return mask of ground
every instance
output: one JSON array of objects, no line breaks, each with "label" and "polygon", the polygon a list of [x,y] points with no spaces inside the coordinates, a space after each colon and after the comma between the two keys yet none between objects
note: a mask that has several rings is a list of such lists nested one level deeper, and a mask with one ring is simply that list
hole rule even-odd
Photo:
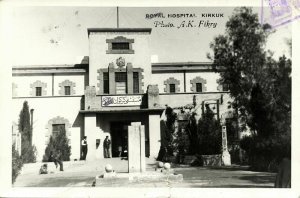
[{"label": "ground", "polygon": [[[274,184],[276,174],[274,173],[249,171],[248,167],[242,166],[218,167],[200,167],[176,166],[174,169],[176,173],[183,175],[183,182],[170,182],[166,181],[158,182],[142,182],[110,184],[103,185],[107,187],[111,186],[116,187],[180,187],[203,188],[212,187],[251,188],[271,188]],[[56,169],[53,163],[48,163],[49,174],[37,174],[42,163],[26,164],[14,184],[14,187],[83,187],[81,186],[91,187],[96,175],[101,175],[103,172],[106,164],[111,164],[116,172],[121,174],[127,172],[128,168],[128,161],[118,158],[106,159],[91,161],[84,161],[64,162],[64,171],[60,173],[59,169]],[[147,159],[147,171],[152,171],[156,165],[155,161]]]}]

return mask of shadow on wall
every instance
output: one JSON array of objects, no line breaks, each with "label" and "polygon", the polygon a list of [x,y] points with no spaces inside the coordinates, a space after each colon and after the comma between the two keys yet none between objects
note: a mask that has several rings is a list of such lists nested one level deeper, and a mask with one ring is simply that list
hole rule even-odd
[{"label": "shadow on wall", "polygon": [[[72,127],[80,127],[80,136],[79,145],[81,145],[81,139],[82,140],[84,136],[84,119],[83,114],[78,113],[73,124],[72,123]],[[80,147],[80,155],[81,155],[82,150],[81,152],[81,146]],[[81,156],[80,156],[78,157],[79,160]]]}]

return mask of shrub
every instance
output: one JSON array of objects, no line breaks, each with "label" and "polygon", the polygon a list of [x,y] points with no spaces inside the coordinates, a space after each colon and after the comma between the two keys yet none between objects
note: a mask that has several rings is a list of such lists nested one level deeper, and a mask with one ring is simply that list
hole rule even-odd
[{"label": "shrub", "polygon": [[12,148],[12,182],[13,184],[16,180],[16,179],[18,176],[23,165],[23,162],[17,151],[15,150],[15,146],[13,143]]},{"label": "shrub", "polygon": [[256,136],[246,137],[241,140],[241,148],[245,150],[249,158],[249,164],[252,170],[261,171],[270,171],[274,172],[278,170],[277,169],[280,163],[283,158],[291,158],[291,139],[289,135],[285,135],[273,136],[268,138],[264,138],[254,135]]},{"label": "shrub", "polygon": [[51,136],[49,140],[49,144],[47,146],[45,150],[45,153],[43,157],[43,162],[47,162],[49,161],[50,153],[52,152],[56,153],[59,150],[61,150],[62,156],[63,157],[61,157],[63,161],[68,161],[70,160],[71,150],[71,146],[69,146],[69,141],[66,135],[65,129],[63,127],[61,132],[55,137]]},{"label": "shrub", "polygon": [[210,109],[209,106],[206,106],[206,112],[203,114],[198,123],[198,134],[199,140],[198,149],[198,153],[202,155],[209,155],[220,154],[222,149],[222,141],[221,126],[218,120],[216,120],[213,113]]}]

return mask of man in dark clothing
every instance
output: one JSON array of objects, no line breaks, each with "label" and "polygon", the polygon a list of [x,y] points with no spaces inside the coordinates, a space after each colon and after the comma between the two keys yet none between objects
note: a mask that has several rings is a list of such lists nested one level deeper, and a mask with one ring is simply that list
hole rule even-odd
[{"label": "man in dark clothing", "polygon": [[54,162],[56,166],[56,169],[58,165],[57,165],[58,163],[60,167],[60,171],[64,171],[63,168],[62,154],[60,150],[57,150],[59,151],[55,153],[54,158]]},{"label": "man in dark clothing", "polygon": [[104,157],[106,158],[110,158],[110,152],[109,151],[111,142],[109,138],[108,137],[107,135],[104,141]]},{"label": "man in dark clothing", "polygon": [[84,136],[84,138],[81,142],[81,149],[82,153],[81,158],[82,160],[86,160],[86,157],[88,149],[87,140],[87,136]]}]

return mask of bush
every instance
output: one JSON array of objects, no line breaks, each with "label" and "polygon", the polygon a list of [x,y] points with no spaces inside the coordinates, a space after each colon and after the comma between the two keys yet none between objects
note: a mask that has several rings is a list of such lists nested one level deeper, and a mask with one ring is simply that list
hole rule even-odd
[{"label": "bush", "polygon": [[244,149],[249,158],[249,164],[252,170],[261,171],[269,171],[276,172],[278,167],[280,163],[283,158],[291,158],[291,137],[288,135],[282,135],[278,136],[274,136],[267,138],[263,138],[259,136],[246,137],[242,139],[240,144],[242,149]]},{"label": "bush", "polygon": [[218,120],[216,120],[213,113],[210,109],[209,106],[206,106],[206,112],[204,113],[199,121],[198,126],[198,134],[199,139],[198,150],[198,154],[203,155],[209,155],[220,154],[222,149],[222,139],[221,126]]},{"label": "bush", "polygon": [[32,163],[36,162],[36,157],[37,151],[35,146],[34,145],[30,145],[30,142],[28,141],[23,141],[22,144],[21,157],[23,161],[23,163]]},{"label": "bush", "polygon": [[60,150],[62,154],[61,159],[64,161],[68,161],[70,160],[71,150],[71,146],[69,146],[69,141],[66,135],[66,134],[64,127],[57,136],[57,137],[50,136],[49,143],[47,146],[45,150],[45,153],[43,157],[43,162],[47,162],[49,161],[50,153],[52,152],[56,153],[59,149]]},{"label": "bush", "polygon": [[15,150],[15,146],[13,143],[12,148],[12,182],[13,184],[16,180],[16,179],[18,176],[23,165],[23,162],[17,151]]}]

